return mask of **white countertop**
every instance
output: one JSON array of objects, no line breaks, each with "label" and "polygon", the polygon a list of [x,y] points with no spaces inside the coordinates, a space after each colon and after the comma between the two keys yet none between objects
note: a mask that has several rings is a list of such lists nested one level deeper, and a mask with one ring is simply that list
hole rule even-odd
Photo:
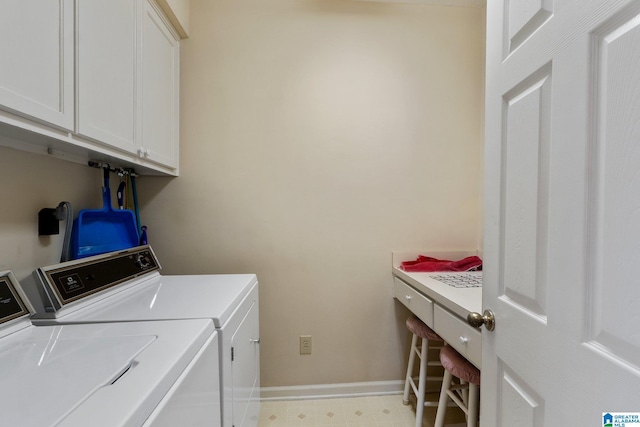
[{"label": "white countertop", "polygon": [[[399,268],[401,262],[416,259],[418,252],[408,252],[396,253],[394,252],[392,256],[392,274],[405,282],[453,313],[465,319],[469,312],[482,312],[482,287],[468,288],[456,288],[435,280],[431,278],[429,273],[405,272]],[[476,251],[445,252],[419,251],[420,254],[442,259],[460,259],[472,255],[476,255]]]},{"label": "white countertop", "polygon": [[406,272],[395,267],[392,270],[393,275],[399,278],[414,288],[450,311],[455,314],[466,319],[468,312],[482,312],[482,287],[468,288],[456,288],[435,280],[427,273],[422,273]]}]

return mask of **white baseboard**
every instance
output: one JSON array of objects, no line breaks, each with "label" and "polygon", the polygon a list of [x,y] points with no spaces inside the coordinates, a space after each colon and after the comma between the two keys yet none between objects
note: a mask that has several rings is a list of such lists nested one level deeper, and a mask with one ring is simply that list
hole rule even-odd
[{"label": "white baseboard", "polygon": [[397,380],[395,381],[365,382],[318,385],[292,386],[272,387],[262,387],[260,391],[262,401],[277,400],[323,399],[330,398],[358,397],[365,396],[387,395],[402,394],[404,385],[404,380]]}]

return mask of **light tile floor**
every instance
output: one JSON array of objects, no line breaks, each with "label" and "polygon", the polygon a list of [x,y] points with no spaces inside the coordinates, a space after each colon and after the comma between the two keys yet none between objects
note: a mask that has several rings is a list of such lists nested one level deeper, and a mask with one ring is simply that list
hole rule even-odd
[{"label": "light tile floor", "polygon": [[[413,401],[411,405],[402,405],[402,395],[378,396],[326,399],[275,401],[262,401],[258,427],[325,427],[329,426],[352,427],[415,427],[415,406]],[[425,408],[424,427],[432,427],[435,416],[435,408]],[[455,421],[460,418],[455,412],[457,408],[451,408],[447,413],[447,420]]]}]

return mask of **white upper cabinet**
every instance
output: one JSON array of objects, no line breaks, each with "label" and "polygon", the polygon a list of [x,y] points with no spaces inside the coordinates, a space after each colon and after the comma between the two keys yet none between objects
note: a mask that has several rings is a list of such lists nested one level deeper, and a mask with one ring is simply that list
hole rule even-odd
[{"label": "white upper cabinet", "polygon": [[0,108],[10,112],[65,130],[72,131],[74,127],[74,74],[74,19],[73,0],[44,1],[32,0],[3,0],[0,15],[0,56],[2,63],[0,67]]},{"label": "white upper cabinet", "polygon": [[78,0],[77,5],[77,42],[78,134],[135,154],[139,144],[139,138],[136,126],[137,108],[137,47],[140,43],[137,39],[138,29],[136,8],[140,6],[140,1],[124,0]]},{"label": "white upper cabinet", "polygon": [[166,19],[154,2],[147,0],[78,0],[77,16],[78,24],[78,134],[126,151],[134,155],[141,162],[150,162],[176,169],[178,165],[179,65],[179,41],[170,30]]},{"label": "white upper cabinet", "polygon": [[174,167],[178,166],[179,96],[179,42],[169,30],[162,16],[153,3],[145,0],[142,24],[141,60],[142,74],[142,145],[139,153],[147,160]]},{"label": "white upper cabinet", "polygon": [[188,38],[189,31],[190,9],[190,0],[155,0],[158,5],[167,17],[175,30],[181,39]]},{"label": "white upper cabinet", "polygon": [[175,29],[154,0],[2,0],[0,8],[0,52],[2,64],[0,68],[0,145],[38,152],[83,163],[90,159],[102,160],[148,173],[178,174],[179,108],[179,38]]}]

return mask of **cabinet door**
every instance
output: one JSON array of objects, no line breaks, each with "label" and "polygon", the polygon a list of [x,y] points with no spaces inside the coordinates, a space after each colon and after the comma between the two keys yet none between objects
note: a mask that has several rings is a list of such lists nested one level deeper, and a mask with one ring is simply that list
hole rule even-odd
[{"label": "cabinet door", "polygon": [[77,0],[77,31],[78,109],[78,134],[133,153],[137,152],[139,138],[136,125],[137,107],[137,65],[138,9],[141,4],[141,0]]},{"label": "cabinet door", "polygon": [[74,120],[73,87],[73,34],[74,29],[73,10],[73,0],[2,0],[0,17],[0,56],[2,63],[0,67],[0,108],[47,123],[66,130],[73,130]]},{"label": "cabinet door", "polygon": [[170,31],[161,14],[150,1],[145,1],[142,28],[141,62],[142,70],[142,154],[146,160],[177,168],[178,164],[179,74],[179,42]]},{"label": "cabinet door", "polygon": [[259,356],[259,312],[257,297],[233,335],[231,342],[234,350],[234,359],[232,363],[232,424],[236,426],[243,426],[256,425],[259,413]]}]

